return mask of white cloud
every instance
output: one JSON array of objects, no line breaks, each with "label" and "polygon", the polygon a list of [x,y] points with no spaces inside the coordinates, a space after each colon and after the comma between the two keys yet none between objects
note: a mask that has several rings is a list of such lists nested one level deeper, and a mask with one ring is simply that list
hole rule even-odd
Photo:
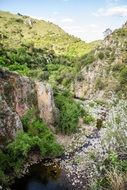
[{"label": "white cloud", "polygon": [[98,9],[96,13],[93,13],[93,15],[98,17],[101,16],[123,16],[121,17],[127,16],[127,6],[114,6],[116,7],[111,7],[106,9],[102,8]]},{"label": "white cloud", "polygon": [[73,19],[69,18],[65,18],[60,21],[63,23],[73,23],[75,21]]}]

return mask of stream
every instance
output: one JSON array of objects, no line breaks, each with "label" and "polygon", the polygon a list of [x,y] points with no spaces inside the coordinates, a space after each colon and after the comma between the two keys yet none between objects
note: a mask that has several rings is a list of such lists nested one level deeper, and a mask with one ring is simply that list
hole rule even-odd
[{"label": "stream", "polygon": [[44,163],[46,164],[42,163],[38,163],[40,164],[35,164],[29,168],[29,173],[22,178],[20,179],[16,179],[14,184],[11,186],[11,190],[69,190],[69,188],[67,184],[63,178],[63,174],[61,170],[61,169],[58,164],[54,163]]}]

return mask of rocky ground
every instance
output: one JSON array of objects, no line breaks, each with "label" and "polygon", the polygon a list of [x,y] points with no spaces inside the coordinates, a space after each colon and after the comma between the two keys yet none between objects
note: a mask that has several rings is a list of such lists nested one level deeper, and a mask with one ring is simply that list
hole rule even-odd
[{"label": "rocky ground", "polygon": [[107,155],[106,153],[106,149],[102,144],[103,137],[106,129],[102,127],[100,130],[97,127],[97,122],[100,118],[104,123],[108,118],[108,111],[109,111],[106,105],[98,105],[96,102],[91,108],[91,102],[87,103],[82,101],[79,102],[81,103],[83,107],[84,105],[86,110],[87,108],[91,114],[94,115],[95,121],[95,122],[90,125],[82,124],[79,129],[79,132],[71,137],[72,138],[68,137],[64,138],[64,143],[62,138],[61,142],[65,147],[66,152],[65,153],[62,158],[56,160],[60,163],[61,168],[65,171],[68,177],[69,181],[72,185],[73,186],[73,190],[77,189],[81,190],[86,189],[88,189],[91,179],[94,179],[99,176],[99,174],[96,167],[97,167],[97,163],[101,162]]}]

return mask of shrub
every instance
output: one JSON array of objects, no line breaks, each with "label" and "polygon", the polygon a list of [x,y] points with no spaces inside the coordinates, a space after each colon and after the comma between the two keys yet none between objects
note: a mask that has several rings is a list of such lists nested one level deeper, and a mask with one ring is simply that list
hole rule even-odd
[{"label": "shrub", "polygon": [[[43,157],[46,156],[57,156],[61,154],[62,153],[62,149],[61,147],[56,141],[54,137],[52,132],[51,131],[47,126],[42,120],[38,118],[37,113],[37,112],[34,108],[30,110],[23,116],[22,120],[25,131],[26,131],[33,142],[33,144],[31,144],[31,148],[34,148],[34,146],[37,146],[40,150]],[[31,143],[30,140],[29,142]]]},{"label": "shrub", "polygon": [[120,73],[120,83],[123,84],[127,83],[127,67],[125,67],[125,69],[124,67]]},{"label": "shrub", "polygon": [[83,113],[83,111],[80,106],[76,103],[74,101],[70,96],[68,96],[61,94],[57,94],[55,98],[56,106],[58,107],[59,111],[59,121],[58,126],[61,132],[66,134],[70,134],[77,131],[77,126],[79,119],[79,118]]},{"label": "shrub", "polygon": [[84,118],[84,123],[89,124],[95,121],[95,120],[91,115],[87,114],[86,113],[86,116],[84,116],[83,120]]},{"label": "shrub", "polygon": [[103,52],[99,52],[98,54],[98,58],[102,60],[104,57],[104,53]]},{"label": "shrub", "polygon": [[91,53],[87,55],[84,61],[85,65],[90,64],[95,61],[95,58],[93,54]]},{"label": "shrub", "polygon": [[23,132],[21,133],[19,133],[16,138],[15,141],[8,145],[8,148],[10,152],[14,158],[26,157],[28,153],[31,149],[32,148],[38,143],[39,139],[39,138],[35,136],[36,137],[32,137],[28,134]]},{"label": "shrub", "polygon": [[0,172],[0,183],[2,186],[5,185],[9,185],[9,177],[6,175],[5,174],[1,169]]},{"label": "shrub", "polygon": [[112,71],[115,72],[119,72],[124,68],[124,64],[118,63],[112,66]]},{"label": "shrub", "polygon": [[[14,141],[7,146],[4,151],[0,150],[0,184],[7,186],[9,185],[11,178],[16,177],[20,174],[24,164],[30,152],[36,150],[40,151],[42,157],[44,158],[48,157],[51,158],[61,155],[63,152],[63,148],[57,143],[55,138],[52,132],[42,120],[38,118],[38,114],[36,109],[32,108],[23,116],[22,121],[25,131],[26,132],[22,132],[18,133]],[[12,176],[9,174],[13,174]]]}]

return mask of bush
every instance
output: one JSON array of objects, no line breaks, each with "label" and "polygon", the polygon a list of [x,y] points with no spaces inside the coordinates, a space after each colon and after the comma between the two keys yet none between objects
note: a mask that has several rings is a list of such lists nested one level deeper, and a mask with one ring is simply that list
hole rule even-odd
[{"label": "bush", "polygon": [[[35,108],[34,108],[30,110],[23,116],[22,121],[24,128],[25,132],[22,132],[18,133],[14,141],[8,145],[5,149],[5,152],[2,152],[2,150],[0,150],[0,184],[5,185],[9,185],[11,178],[16,177],[20,174],[24,164],[30,152],[36,150],[40,151],[41,156],[44,158],[49,157],[49,158],[59,156],[63,153],[63,148],[57,143],[55,138],[52,132],[42,120],[38,118],[38,114]],[[9,174],[14,174],[11,176],[7,174]]]},{"label": "bush", "polygon": [[59,121],[58,126],[61,132],[66,134],[70,134],[75,132],[77,131],[77,127],[79,119],[80,116],[83,115],[83,111],[80,106],[76,103],[74,101],[70,96],[65,95],[61,94],[57,94],[55,98],[56,106],[58,107],[59,111]]},{"label": "bush", "polygon": [[14,158],[27,157],[28,152],[36,145],[39,143],[39,138],[37,136],[33,137],[32,138],[29,134],[22,132],[18,134],[15,140],[15,141],[8,145],[8,150],[9,148],[10,153]]},{"label": "bush", "polygon": [[84,123],[89,124],[95,121],[95,120],[91,115],[88,115],[84,116],[83,120],[84,118]]},{"label": "bush", "polygon": [[98,57],[98,58],[102,60],[104,57],[104,53],[103,52],[99,52]]},{"label": "bush", "polygon": [[127,67],[125,67],[125,69],[124,67],[120,73],[120,83],[122,84],[126,84],[127,82]]},{"label": "bush", "polygon": [[[23,125],[25,129],[29,136],[27,138],[29,143],[30,141],[31,146],[30,150],[31,149],[35,147],[38,147],[40,150],[43,157],[46,156],[57,156],[61,154],[62,153],[62,149],[61,147],[56,141],[54,137],[52,132],[51,131],[47,126],[42,120],[38,118],[37,113],[37,112],[34,108],[30,110],[28,110],[28,111],[23,117],[22,119]],[[27,153],[29,150],[28,148],[28,151],[26,150]],[[29,148],[29,146],[26,147]],[[31,139],[31,141],[29,140]],[[29,138],[30,136],[30,139]],[[32,141],[32,144],[31,142]]]},{"label": "bush", "polygon": [[83,60],[86,66],[87,65],[93,63],[95,61],[95,57],[94,57],[93,53],[88,53],[90,54],[86,55],[84,60]]}]

